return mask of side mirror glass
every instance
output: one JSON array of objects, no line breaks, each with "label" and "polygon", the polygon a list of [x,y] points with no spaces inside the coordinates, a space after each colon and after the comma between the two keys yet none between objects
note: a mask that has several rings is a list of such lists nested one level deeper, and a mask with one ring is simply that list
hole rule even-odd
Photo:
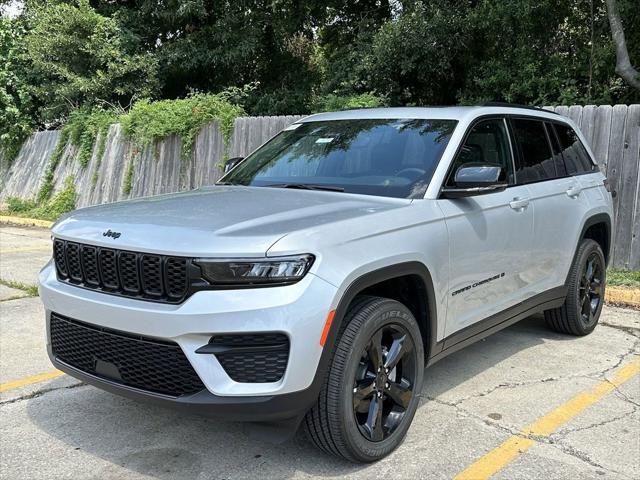
[{"label": "side mirror glass", "polygon": [[231,158],[225,163],[224,168],[224,173],[228,172],[234,168],[240,163],[244,160],[244,157],[235,157]]},{"label": "side mirror glass", "polygon": [[507,183],[499,180],[502,173],[502,167],[496,165],[478,164],[469,164],[460,166],[455,174],[454,179],[455,187],[447,187],[443,188],[442,193],[445,198],[458,198],[490,193],[503,190],[507,187]]}]

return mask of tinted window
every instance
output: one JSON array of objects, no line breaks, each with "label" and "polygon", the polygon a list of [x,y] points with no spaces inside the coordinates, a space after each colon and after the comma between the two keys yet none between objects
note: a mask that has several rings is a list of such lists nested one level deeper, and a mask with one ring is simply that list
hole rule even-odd
[{"label": "tinted window", "polygon": [[401,119],[361,119],[302,123],[284,131],[250,156],[223,178],[221,183],[257,186],[280,186],[294,184],[301,184],[339,188],[344,192],[406,198],[416,198],[424,195],[433,173],[448,142],[457,122],[453,120]]},{"label": "tinted window", "polygon": [[585,148],[572,128],[566,125],[560,124],[554,124],[555,129],[559,140],[562,151],[567,173],[571,175],[595,170],[595,167],[588,154]]},{"label": "tinted window", "polygon": [[454,162],[446,186],[455,187],[455,173],[461,166],[475,164],[496,165],[502,167],[501,181],[508,181],[513,184],[513,171],[512,160],[508,136],[503,119],[484,120],[475,125],[469,133]]},{"label": "tinted window", "polygon": [[567,173],[560,146],[552,124],[545,122],[545,126],[547,131],[548,136],[551,142],[553,153],[554,162],[558,178],[559,177],[565,177]]},{"label": "tinted window", "polygon": [[516,177],[517,183],[522,184],[555,178],[556,172],[552,152],[548,141],[543,122],[541,121],[525,119],[514,119],[512,122],[516,143],[518,144],[520,155],[519,161],[516,166]]}]

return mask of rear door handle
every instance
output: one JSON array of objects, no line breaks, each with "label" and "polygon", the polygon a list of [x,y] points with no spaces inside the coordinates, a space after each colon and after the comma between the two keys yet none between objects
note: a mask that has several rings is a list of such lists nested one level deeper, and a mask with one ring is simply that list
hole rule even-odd
[{"label": "rear door handle", "polygon": [[529,199],[527,198],[522,198],[516,197],[509,203],[510,207],[511,208],[515,210],[520,210],[526,208],[529,204]]},{"label": "rear door handle", "polygon": [[575,198],[579,196],[582,190],[582,187],[578,185],[572,185],[566,192],[569,197],[571,198]]}]

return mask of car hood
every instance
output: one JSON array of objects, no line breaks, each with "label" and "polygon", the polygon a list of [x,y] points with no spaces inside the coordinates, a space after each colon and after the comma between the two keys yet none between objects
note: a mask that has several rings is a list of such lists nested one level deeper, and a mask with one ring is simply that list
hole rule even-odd
[{"label": "car hood", "polygon": [[[80,209],[64,217],[53,226],[52,231],[55,237],[102,246],[148,252],[190,256],[264,256],[271,245],[289,233],[317,227],[408,205],[410,200],[330,192],[258,187],[226,186],[212,186],[186,192],[142,198]],[[109,230],[116,235],[105,235]]]}]

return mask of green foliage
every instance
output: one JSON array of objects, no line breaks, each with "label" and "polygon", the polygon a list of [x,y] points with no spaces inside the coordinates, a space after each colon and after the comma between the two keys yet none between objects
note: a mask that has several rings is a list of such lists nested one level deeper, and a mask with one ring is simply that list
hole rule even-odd
[{"label": "green foliage", "polygon": [[640,288],[640,271],[636,270],[636,271],[609,269],[607,272],[607,284],[611,286],[618,286],[634,288]]},{"label": "green foliage", "polygon": [[[50,199],[30,200],[24,200],[14,197],[8,198],[8,213],[15,215],[48,220],[56,220],[65,213],[74,210],[77,197],[73,175],[65,179],[64,188]],[[53,184],[50,188],[53,189]]]},{"label": "green foliage", "polygon": [[32,210],[36,207],[36,202],[32,200],[28,200],[22,199],[18,197],[8,197],[7,200],[8,211],[13,214],[20,214],[28,212]]},{"label": "green foliage", "polygon": [[41,204],[47,201],[52,195],[54,187],[54,177],[56,169],[61,160],[69,139],[69,129],[62,129],[58,141],[49,161],[44,175],[43,182],[36,196],[36,203]]},{"label": "green foliage", "polygon": [[[230,132],[226,119],[234,115],[218,103],[241,104],[249,115],[302,114],[317,110],[346,108],[350,98],[359,98],[353,107],[370,106],[367,94],[372,91],[390,105],[435,105],[500,100],[531,104],[614,103],[640,103],[640,92],[626,85],[615,72],[615,54],[604,1],[503,0],[410,0],[398,2],[370,0],[207,2],[203,0],[159,2],[152,0],[33,0],[22,2],[23,12],[17,19],[0,19],[0,144],[5,157],[13,157],[29,131],[73,123],[84,126],[69,140],[80,150],[80,164],[88,162],[96,135],[103,143],[102,124],[94,112],[128,111],[133,103],[135,108],[125,120],[134,139],[146,142],[173,132],[183,139],[183,154],[189,154],[197,127],[215,113]],[[640,66],[640,22],[637,0],[616,0],[623,22],[631,63]],[[69,118],[86,115],[98,123]],[[162,103],[175,98],[182,98],[171,105]],[[216,100],[208,94],[223,91]]]},{"label": "green foliage", "polygon": [[28,29],[24,41],[32,72],[39,82],[30,85],[33,95],[42,100],[44,106],[39,113],[40,121],[57,121],[79,106],[94,106],[106,103],[127,105],[133,97],[139,96],[143,97],[154,94],[157,89],[157,59],[150,53],[143,52],[136,38],[124,31],[115,18],[101,15],[93,9],[87,0],[76,0],[68,3],[48,2],[28,2],[26,10]]},{"label": "green foliage", "polygon": [[134,164],[134,159],[132,158],[128,163],[123,182],[122,190],[125,195],[129,195],[131,193],[133,186]]},{"label": "green foliage", "polygon": [[314,105],[314,112],[335,111],[363,108],[373,108],[386,106],[388,103],[387,99],[383,97],[377,96],[371,93],[364,94],[347,96],[341,96],[333,94],[326,95],[317,99]]},{"label": "green foliage", "polygon": [[244,114],[242,107],[232,104],[226,100],[224,96],[198,93],[190,95],[186,99],[155,101],[142,100],[134,104],[130,111],[124,115],[120,119],[124,132],[141,145],[146,145],[172,134],[179,136],[182,142],[182,152],[184,158],[188,158],[191,153],[195,139],[202,126],[215,120],[219,122],[220,129],[227,144],[232,134],[235,117]]},{"label": "green foliage", "polygon": [[83,168],[87,166],[91,158],[96,140],[100,139],[96,151],[97,158],[101,160],[105,150],[108,129],[110,125],[117,121],[117,114],[113,111],[109,111],[98,108],[90,109],[83,108],[71,112],[63,130],[67,130],[70,143],[78,148],[77,160]]},{"label": "green foliage", "polygon": [[9,164],[17,155],[23,142],[33,129],[33,121],[29,115],[32,103],[28,88],[23,75],[22,64],[20,57],[24,52],[23,38],[26,31],[19,21],[0,17],[0,148]]}]

